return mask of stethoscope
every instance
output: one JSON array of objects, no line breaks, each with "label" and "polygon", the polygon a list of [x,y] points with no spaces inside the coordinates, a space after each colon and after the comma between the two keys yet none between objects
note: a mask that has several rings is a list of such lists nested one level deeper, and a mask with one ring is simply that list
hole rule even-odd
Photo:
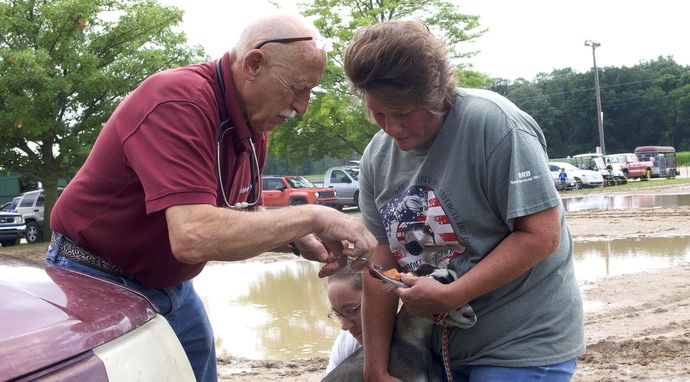
[{"label": "stethoscope", "polygon": [[[223,198],[226,207],[233,209],[245,209],[257,205],[260,200],[258,179],[259,179],[260,169],[254,144],[251,136],[247,136],[251,152],[250,176],[251,178],[251,193],[254,198],[254,202],[238,202],[233,205],[229,203],[224,187],[221,168],[220,151],[220,146],[225,134],[230,131],[235,129],[235,126],[223,127],[232,123],[231,119],[225,115],[224,108],[219,106],[219,110],[224,120],[218,125],[217,140],[217,162],[218,176],[220,188]],[[225,102],[226,93],[221,68],[221,59],[218,59],[216,67],[218,81],[220,85],[221,93],[223,98],[220,102]]]}]

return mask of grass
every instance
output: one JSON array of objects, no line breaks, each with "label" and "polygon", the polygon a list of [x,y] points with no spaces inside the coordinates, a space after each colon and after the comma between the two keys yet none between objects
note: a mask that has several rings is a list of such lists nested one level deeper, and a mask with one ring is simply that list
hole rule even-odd
[{"label": "grass", "polygon": [[668,179],[663,178],[659,179],[653,179],[649,181],[631,180],[625,185],[609,186],[603,188],[599,187],[584,188],[577,190],[563,191],[559,191],[560,194],[577,195],[585,195],[591,193],[599,193],[603,191],[607,188],[614,190],[639,189],[661,186],[681,185],[690,184],[690,178],[682,178]]},{"label": "grass", "polygon": [[5,255],[25,260],[41,266],[44,264],[45,255],[49,243],[43,242],[31,244],[25,244],[23,243],[19,245],[10,247],[0,247],[0,256]]},{"label": "grass", "polygon": [[25,250],[39,251],[40,250],[46,251],[49,243],[43,242],[38,242],[40,243],[28,244],[23,243],[20,245],[8,247],[1,247],[0,252],[1,253],[11,254],[24,251]]}]

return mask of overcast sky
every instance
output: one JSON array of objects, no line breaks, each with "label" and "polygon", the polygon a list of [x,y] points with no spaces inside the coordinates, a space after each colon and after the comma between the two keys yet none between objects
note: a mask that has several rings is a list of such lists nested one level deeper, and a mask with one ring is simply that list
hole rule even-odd
[{"label": "overcast sky", "polygon": [[[481,51],[471,62],[476,70],[490,75],[514,80],[521,77],[531,81],[537,73],[570,67],[579,72],[586,72],[592,67],[592,48],[583,46],[586,39],[602,44],[596,51],[597,66],[632,66],[640,62],[670,55],[681,65],[690,65],[690,43],[686,42],[690,34],[689,6],[685,0],[658,0],[654,1],[622,0],[455,0],[461,13],[480,15],[480,25],[490,30],[467,48]],[[161,0],[161,2],[182,8],[185,12],[182,27],[193,44],[201,44],[212,58],[218,57],[232,46],[238,34],[247,23],[274,8],[267,0],[238,1],[198,0]],[[279,0],[281,8],[298,12],[297,1]]]}]

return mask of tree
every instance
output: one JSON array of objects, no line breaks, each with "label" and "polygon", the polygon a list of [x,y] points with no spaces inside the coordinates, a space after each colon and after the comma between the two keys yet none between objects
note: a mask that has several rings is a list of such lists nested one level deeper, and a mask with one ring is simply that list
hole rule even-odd
[{"label": "tree", "polygon": [[[316,160],[326,157],[343,158],[361,154],[371,138],[379,129],[367,116],[361,104],[350,94],[342,66],[342,59],[345,48],[357,28],[393,19],[412,19],[424,21],[434,33],[445,41],[451,57],[460,69],[469,67],[461,61],[474,55],[473,51],[460,51],[461,43],[470,41],[482,35],[486,31],[479,29],[478,16],[461,14],[451,2],[442,0],[421,2],[413,0],[315,0],[309,4],[302,4],[302,14],[316,17],[315,24],[322,34],[333,44],[323,82],[314,92],[308,111],[304,116],[280,127],[271,135],[271,153],[275,158],[288,155],[299,162],[309,157]],[[488,77],[480,73],[468,71],[459,81],[473,85],[490,83]]]},{"label": "tree", "polygon": [[[607,153],[630,152],[637,146],[654,145],[670,145],[685,151],[690,144],[690,67],[678,65],[671,57],[659,57],[655,60],[640,63],[632,67],[610,67],[600,68],[601,95]],[[542,128],[547,140],[550,157],[561,157],[594,151],[599,141],[596,123],[595,90],[592,84],[593,72],[577,73],[569,68],[553,70],[551,74],[539,74],[534,82],[498,80],[490,89],[500,92],[533,117]]]},{"label": "tree", "polygon": [[[46,195],[44,216],[47,223],[57,195],[58,179],[71,177],[84,161],[103,124],[119,101],[149,75],[166,68],[183,65],[204,58],[201,47],[190,48],[185,45],[186,36],[171,29],[181,21],[182,12],[176,8],[162,6],[151,0],[0,0],[0,161],[6,169],[16,171],[42,182]],[[48,237],[50,230],[44,229],[44,238]]]}]

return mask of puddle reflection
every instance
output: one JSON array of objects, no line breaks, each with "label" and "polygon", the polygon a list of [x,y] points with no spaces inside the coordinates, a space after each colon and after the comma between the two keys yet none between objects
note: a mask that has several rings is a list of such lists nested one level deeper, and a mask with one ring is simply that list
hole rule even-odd
[{"label": "puddle reflection", "polygon": [[574,255],[576,276],[579,281],[592,281],[602,277],[633,273],[667,267],[676,266],[690,262],[690,238],[685,236],[680,238],[651,238],[631,240],[621,240],[586,242],[576,242]]},{"label": "puddle reflection", "polygon": [[[270,359],[287,360],[320,356],[327,357],[340,327],[326,317],[329,307],[325,293],[325,281],[317,278],[319,264],[300,260],[278,262],[269,264],[253,263],[210,263],[195,280],[195,287],[206,305],[215,333],[218,354],[255,359]],[[658,268],[674,266],[690,262],[690,238],[651,238],[640,240],[621,240],[575,243],[575,271],[579,282],[592,281],[602,277],[643,271]]]},{"label": "puddle reflection", "polygon": [[333,339],[337,336],[340,327],[326,317],[330,308],[325,295],[325,281],[317,277],[319,264],[303,261],[284,261],[269,264],[253,263],[210,263],[195,280],[194,284],[206,307],[214,329],[216,338],[217,354],[243,357],[253,359],[278,359],[285,360],[318,356],[328,356]]},{"label": "puddle reflection", "polygon": [[690,205],[690,194],[659,195],[649,194],[647,195],[589,195],[580,197],[568,198],[563,199],[563,203],[565,210],[571,212],[592,209],[625,209],[661,207],[674,207]]}]

